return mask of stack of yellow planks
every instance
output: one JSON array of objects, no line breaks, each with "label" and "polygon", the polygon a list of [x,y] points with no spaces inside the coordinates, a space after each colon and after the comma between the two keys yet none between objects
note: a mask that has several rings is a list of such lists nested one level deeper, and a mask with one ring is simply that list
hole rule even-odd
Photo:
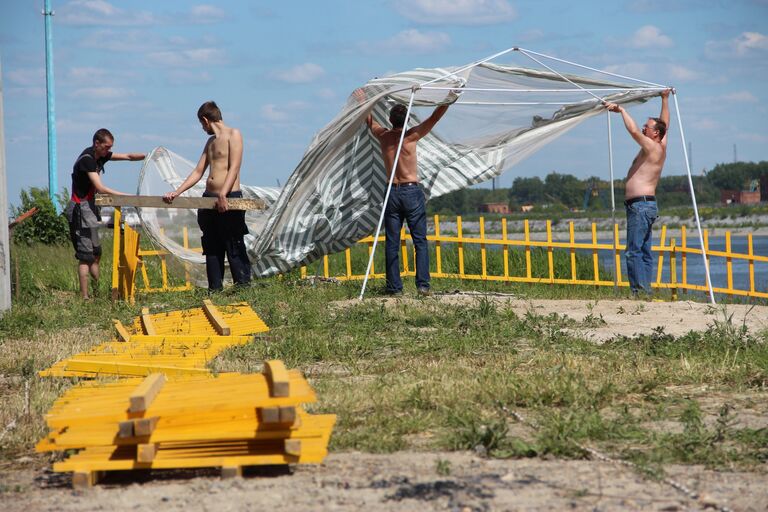
[{"label": "stack of yellow planks", "polygon": [[36,445],[37,451],[80,451],[65,460],[54,464],[54,472],[73,472],[73,486],[89,486],[95,483],[102,472],[113,470],[221,467],[223,476],[240,475],[243,466],[322,462],[336,417],[332,415],[310,415],[302,409],[301,404],[314,402],[317,396],[298,370],[288,371],[280,360],[265,361],[263,374],[224,373],[215,378],[186,376],[167,381],[163,374],[152,374],[144,379],[132,378],[110,383],[85,383],[71,389],[57,401],[45,417],[50,433]]},{"label": "stack of yellow planks", "polygon": [[40,376],[75,377],[122,376],[144,376],[157,372],[173,375],[202,375],[209,374],[206,364],[229,346],[248,343],[252,339],[250,335],[270,330],[246,302],[217,307],[205,299],[203,307],[151,315],[146,307],[129,328],[114,320],[116,335],[114,340],[97,345],[87,352],[74,355],[40,372]]}]

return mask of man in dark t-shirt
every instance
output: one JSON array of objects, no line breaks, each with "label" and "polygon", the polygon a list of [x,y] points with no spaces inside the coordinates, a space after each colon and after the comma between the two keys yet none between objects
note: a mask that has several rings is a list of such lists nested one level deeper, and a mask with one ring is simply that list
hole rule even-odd
[{"label": "man in dark t-shirt", "polygon": [[83,150],[73,166],[72,179],[72,195],[65,211],[70,227],[70,235],[75,251],[75,257],[79,260],[78,273],[81,294],[84,299],[89,299],[88,287],[89,275],[94,279],[94,290],[98,288],[99,262],[101,254],[101,247],[97,229],[100,220],[98,210],[95,204],[95,193],[119,195],[125,194],[106,187],[101,180],[100,174],[104,172],[105,162],[112,160],[124,160],[135,161],[144,159],[146,154],[136,153],[111,153],[114,137],[107,129],[103,128],[94,133],[92,146]]}]

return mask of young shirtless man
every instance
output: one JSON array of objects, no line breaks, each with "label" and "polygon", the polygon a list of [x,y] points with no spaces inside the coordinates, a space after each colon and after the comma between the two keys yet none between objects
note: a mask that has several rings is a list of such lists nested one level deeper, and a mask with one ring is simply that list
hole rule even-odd
[{"label": "young shirtless man", "polygon": [[625,255],[628,278],[632,294],[637,295],[641,292],[650,295],[653,269],[652,240],[652,226],[658,215],[658,211],[655,192],[665,162],[667,145],[667,129],[670,118],[668,104],[668,99],[671,89],[661,92],[662,104],[659,118],[649,118],[641,130],[637,126],[631,116],[621,106],[610,103],[605,106],[609,111],[620,113],[627,131],[641,147],[628,172],[625,191],[625,203],[627,218],[627,243]]},{"label": "young shirtless man", "polygon": [[[416,252],[416,280],[417,292],[421,295],[430,295],[429,255],[427,247],[425,197],[418,183],[417,142],[429,133],[446,112],[449,105],[441,105],[436,108],[430,117],[420,124],[406,131],[398,160],[392,187],[386,207],[384,220],[386,236],[385,252],[386,262],[386,293],[400,295],[403,287],[401,279],[399,266],[400,234],[403,220],[407,221]],[[388,181],[389,181],[407,112],[405,105],[396,105],[391,109],[389,118],[393,129],[386,129],[374,121],[370,114],[367,119],[368,126],[380,144]]]},{"label": "young shirtless man", "polygon": [[210,171],[206,180],[206,188],[203,197],[216,197],[216,210],[204,209],[198,210],[198,223],[202,232],[202,246],[206,261],[206,268],[209,290],[217,291],[222,289],[225,264],[225,253],[228,260],[234,283],[238,285],[247,285],[251,279],[251,266],[246,250],[243,238],[248,231],[245,221],[245,211],[228,209],[227,198],[241,198],[240,183],[240,172],[243,150],[242,136],[239,130],[228,126],[223,122],[221,112],[215,102],[210,101],[203,104],[199,109],[197,115],[203,130],[211,136],[206,143],[198,163],[191,173],[177,189],[164,195],[163,199],[168,203],[196,184],[210,166]]}]

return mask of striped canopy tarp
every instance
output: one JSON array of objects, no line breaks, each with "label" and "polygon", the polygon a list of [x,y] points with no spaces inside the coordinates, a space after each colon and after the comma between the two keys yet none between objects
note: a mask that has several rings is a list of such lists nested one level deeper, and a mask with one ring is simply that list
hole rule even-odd
[{"label": "striped canopy tarp", "polygon": [[[661,88],[496,64],[485,62],[456,68],[419,69],[372,80],[352,93],[339,114],[316,134],[296,168],[278,195],[274,189],[246,189],[246,195],[268,199],[268,211],[247,219],[252,234],[247,241],[255,275],[263,277],[281,273],[349,247],[375,230],[386,193],[387,178],[379,146],[364,121],[370,112],[382,126],[388,126],[388,111],[395,103],[408,104],[413,93],[413,109],[408,126],[413,126],[429,115],[435,106],[453,102],[448,112],[429,135],[418,142],[419,179],[427,197],[434,197],[489,180],[501,174],[588,118],[605,112],[602,101],[624,104],[643,102],[660,93]],[[141,182],[158,178],[174,187],[191,171],[194,165],[159,147],[145,162]],[[168,229],[162,234],[163,222],[145,222],[147,230],[159,243],[187,261],[203,262],[200,254],[183,251]],[[157,218],[158,212],[141,212],[142,220]],[[152,193],[152,187],[140,185],[139,193]],[[189,237],[200,236],[193,221]],[[201,191],[191,190],[188,194],[199,195]]]}]

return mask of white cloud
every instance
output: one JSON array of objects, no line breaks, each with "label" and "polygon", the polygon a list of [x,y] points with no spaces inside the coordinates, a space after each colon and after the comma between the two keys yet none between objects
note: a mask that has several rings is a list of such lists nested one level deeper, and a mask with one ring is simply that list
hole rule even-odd
[{"label": "white cloud", "polygon": [[698,80],[701,76],[701,74],[695,71],[690,69],[683,66],[675,65],[671,64],[667,66],[668,76],[673,80],[682,82]]},{"label": "white cloud", "polygon": [[110,3],[103,0],[72,0],[55,11],[55,21],[63,24],[74,25],[123,26],[148,25],[156,23],[157,19],[152,13],[145,11],[131,11],[116,7]]},{"label": "white cloud", "polygon": [[643,79],[651,74],[650,73],[648,64],[636,62],[626,62],[622,64],[605,66],[604,70],[616,74],[627,76],[627,77]]},{"label": "white cloud", "polygon": [[722,125],[722,123],[717,122],[709,118],[700,118],[693,121],[692,124],[693,127],[700,130],[709,131],[718,130]]},{"label": "white cloud", "polygon": [[215,23],[227,18],[225,11],[216,6],[203,4],[192,7],[190,12],[189,21],[193,23]]},{"label": "white cloud", "polygon": [[722,98],[727,101],[741,103],[758,103],[759,101],[751,92],[747,91],[739,91],[724,95]]},{"label": "white cloud", "polygon": [[73,92],[72,96],[81,98],[102,99],[111,99],[122,98],[128,96],[132,96],[136,93],[130,89],[115,87],[89,87],[77,89]]},{"label": "white cloud", "polygon": [[45,68],[22,68],[8,71],[4,74],[10,85],[16,85],[25,87],[45,85]]},{"label": "white cloud", "polygon": [[632,36],[629,41],[629,46],[636,48],[667,48],[673,46],[673,42],[671,38],[663,34],[658,27],[651,25],[647,25],[638,29]]},{"label": "white cloud", "polygon": [[471,25],[494,24],[510,21],[516,17],[516,12],[507,0],[453,0],[447,2],[443,0],[394,0],[394,7],[404,17],[422,24],[450,24]]},{"label": "white cloud", "polygon": [[224,50],[213,48],[198,48],[194,49],[171,51],[162,51],[149,53],[146,57],[147,61],[160,66],[172,68],[187,68],[211,65],[219,65],[227,63],[227,58]]},{"label": "white cloud", "polygon": [[325,74],[325,70],[320,66],[314,63],[304,63],[288,69],[276,71],[273,76],[279,80],[290,83],[308,83],[316,80]]},{"label": "white cloud", "polygon": [[184,69],[175,69],[168,72],[167,77],[168,82],[172,85],[180,85],[203,84],[211,83],[213,79],[212,75],[206,71],[191,71]]},{"label": "white cloud", "polygon": [[758,55],[768,50],[768,36],[755,32],[744,32],[731,40],[721,41],[708,41],[705,46],[705,54],[710,58],[719,60],[720,59],[739,57],[745,58]]},{"label": "white cloud", "polygon": [[395,53],[432,53],[442,50],[450,44],[450,38],[447,34],[439,32],[422,32],[416,29],[408,29],[401,32],[382,42],[372,43],[362,43],[361,49],[369,53],[378,53],[382,52]]},{"label": "white cloud", "polygon": [[264,118],[271,121],[283,121],[288,119],[288,114],[280,109],[274,104],[267,104],[261,107],[261,113]]},{"label": "white cloud", "polygon": [[321,88],[316,91],[316,96],[322,99],[327,99],[325,100],[337,98],[336,97],[336,93],[333,89],[327,88]]}]

